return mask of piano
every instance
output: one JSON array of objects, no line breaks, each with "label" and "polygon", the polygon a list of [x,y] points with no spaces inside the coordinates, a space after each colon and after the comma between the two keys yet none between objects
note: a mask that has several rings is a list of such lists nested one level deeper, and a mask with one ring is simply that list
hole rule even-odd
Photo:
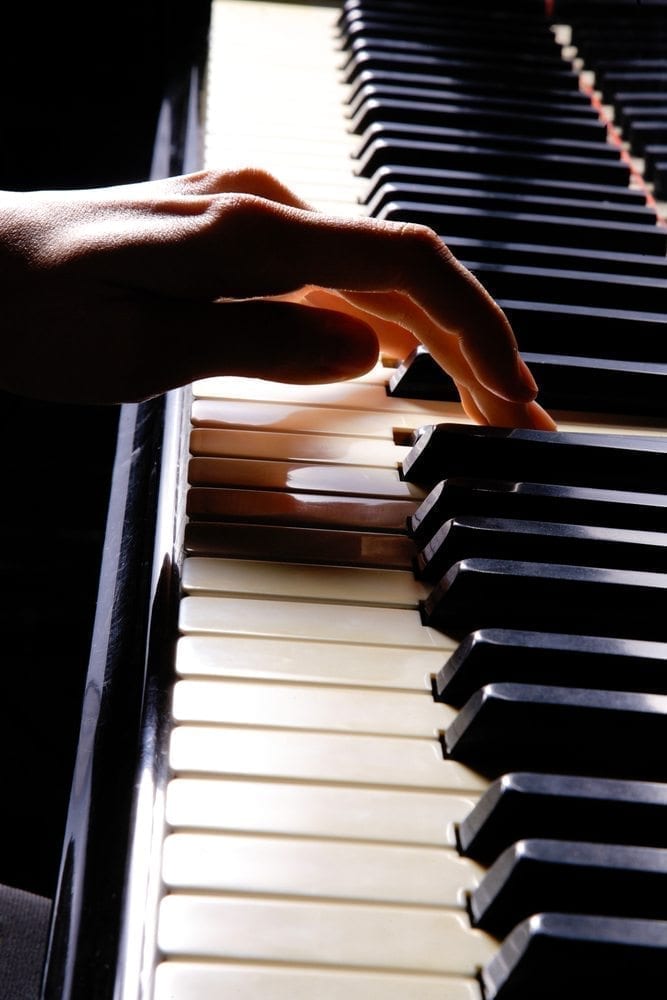
[{"label": "piano", "polygon": [[664,319],[666,227],[621,122],[607,124],[606,55],[585,56],[586,16],[648,25],[647,42],[661,31],[661,6],[516,3],[507,11],[490,2],[274,3],[214,0],[201,135],[196,124],[201,87],[195,72],[161,116],[154,172],[260,163],[323,211],[426,221],[443,235],[508,310],[524,351],[548,378],[560,431],[545,435],[475,430],[427,357],[383,358],[367,377],[333,386],[299,387],[235,378],[210,379],[121,412],[99,597],[60,875],[43,984],[43,1000],[269,998],[467,1000],[587,993],[600,982],[612,997],[631,986],[653,990],[667,966],[665,777],[665,626],[659,611],[667,578],[663,511],[667,502]]}]

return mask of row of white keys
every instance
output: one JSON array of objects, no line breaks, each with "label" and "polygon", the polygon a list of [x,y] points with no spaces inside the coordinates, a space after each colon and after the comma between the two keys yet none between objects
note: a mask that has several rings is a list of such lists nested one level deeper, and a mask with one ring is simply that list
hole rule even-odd
[{"label": "row of white keys", "polygon": [[[408,571],[325,566],[189,556],[183,567],[184,591],[174,699],[163,867],[165,887],[158,932],[162,957],[155,974],[155,1000],[212,1000],[225,995],[245,1000],[480,1000],[475,972],[495,950],[495,942],[469,926],[464,895],[479,880],[480,870],[455,851],[454,825],[467,814],[486,784],[464,766],[443,759],[440,736],[452,716],[449,708],[432,700],[431,680],[454,646],[446,636],[422,627],[416,606],[424,590]],[[393,523],[423,498],[421,489],[400,479],[398,465],[406,447],[395,443],[394,434],[434,420],[464,420],[459,406],[387,399],[387,372],[380,367],[353,383],[300,387],[229,377],[194,384],[191,484],[190,519],[224,520],[209,492],[236,489],[241,520],[244,491],[261,491],[270,508],[271,496],[299,495],[288,514],[312,507],[357,506],[357,521],[374,505],[386,504]],[[335,74],[335,4],[256,3],[215,0],[213,29],[219,39],[210,55],[209,98],[225,94],[209,115],[206,160],[208,166],[263,165],[320,210],[358,214],[357,195]],[[265,59],[271,62],[271,95],[252,76]]]}]

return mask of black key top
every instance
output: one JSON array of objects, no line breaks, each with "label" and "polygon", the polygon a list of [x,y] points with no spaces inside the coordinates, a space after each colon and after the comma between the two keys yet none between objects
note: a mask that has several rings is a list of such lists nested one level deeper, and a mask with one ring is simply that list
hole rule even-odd
[{"label": "black key top", "polygon": [[491,109],[475,109],[456,103],[454,99],[448,103],[423,102],[417,98],[407,99],[366,97],[358,106],[351,118],[350,127],[353,134],[362,135],[374,124],[389,123],[408,123],[418,127],[422,125],[443,126],[474,132],[483,130],[516,136],[539,137],[603,142],[606,138],[606,126],[598,120],[591,121],[576,117],[556,117],[546,118]]},{"label": "black key top", "polygon": [[660,781],[665,777],[664,748],[667,735],[667,696],[650,694],[549,686],[503,683],[487,685],[468,700],[446,731],[443,744],[447,756],[468,766],[493,779],[513,771],[531,771],[651,781]]},{"label": "black key top", "polygon": [[375,217],[390,221],[409,221],[428,226],[443,236],[447,243],[450,236],[466,236],[479,239],[500,240],[510,232],[513,240],[591,249],[606,249],[654,255],[664,254],[667,249],[667,230],[655,225],[653,220],[645,224],[628,223],[595,219],[589,220],[573,215],[560,217],[523,210],[518,206],[513,210],[502,210],[404,201],[387,203]]},{"label": "black key top", "polygon": [[[413,183],[401,183],[387,182],[374,189],[373,197],[367,200],[368,213],[376,217],[390,205],[405,202],[414,203],[437,204],[443,209],[455,205],[484,208],[499,211],[512,211],[521,210],[540,215],[565,215],[589,220],[616,221],[634,224],[655,224],[655,212],[648,205],[640,203],[602,202],[567,196],[567,188],[560,188],[555,185],[549,191],[545,182],[545,190],[533,189],[526,185],[511,182],[508,178],[506,185],[494,184],[487,188],[483,181],[476,187],[474,175],[460,174],[468,180],[468,187],[461,183],[455,186]],[[539,262],[533,261],[533,266],[539,266]]]},{"label": "black key top", "polygon": [[589,97],[581,91],[569,89],[569,83],[562,88],[551,88],[547,91],[529,76],[515,82],[483,79],[478,75],[464,79],[455,75],[430,70],[406,72],[399,68],[390,70],[363,70],[358,73],[350,88],[348,100],[351,104],[357,99],[363,87],[369,84],[397,86],[415,90],[427,88],[444,92],[455,90],[459,94],[502,100],[529,100],[549,104],[564,104],[591,112],[591,103]]},{"label": "black key top", "polygon": [[515,177],[533,176],[537,178],[621,186],[627,187],[630,177],[628,166],[620,160],[602,161],[598,159],[573,155],[525,153],[477,146],[473,142],[453,143],[378,138],[371,142],[357,163],[356,170],[361,177],[371,178],[380,167],[396,165],[475,171],[482,167],[491,174]]},{"label": "black key top", "polygon": [[457,53],[482,48],[497,52],[500,45],[505,44],[533,53],[539,51],[553,60],[557,51],[553,39],[545,23],[527,26],[523,21],[516,19],[509,23],[495,19],[489,23],[479,18],[472,22],[445,10],[440,18],[420,13],[417,18],[408,16],[401,17],[357,11],[354,16],[344,16],[341,22],[342,34],[348,42],[354,39],[372,42],[376,40],[411,41],[434,43],[455,47]]},{"label": "black key top", "polygon": [[423,623],[455,637],[461,637],[480,628],[497,627],[657,640],[667,639],[667,624],[664,613],[667,597],[667,574],[494,559],[470,558],[457,563],[448,571],[420,607]]},{"label": "black key top", "polygon": [[466,636],[438,673],[434,683],[434,691],[438,699],[459,708],[482,687],[493,682],[508,682],[663,694],[667,689],[667,643],[559,633],[534,632],[495,628],[478,630]]},{"label": "black key top", "polygon": [[528,196],[555,196],[602,205],[624,205],[647,206],[646,194],[639,190],[592,182],[588,183],[552,178],[540,178],[497,174],[481,169],[482,165],[478,164],[469,170],[461,170],[413,165],[390,164],[379,168],[369,181],[368,190],[364,199],[367,205],[385,185],[392,185],[400,189],[410,189],[410,185],[437,190],[442,188],[461,187],[479,190],[524,194]]},{"label": "black key top", "polygon": [[607,843],[611,837],[616,844],[662,847],[667,843],[667,784],[523,772],[505,774],[494,782],[458,827],[457,838],[461,853],[485,865],[491,864],[499,854],[516,842],[528,838],[544,838]]},{"label": "black key top", "polygon": [[408,528],[418,545],[426,543],[443,522],[454,516],[471,515],[494,516],[512,518],[531,518],[535,520],[577,524],[602,525],[633,529],[641,524],[643,530],[662,531],[667,524],[667,495],[625,492],[618,490],[599,490],[582,487],[458,477],[452,477],[437,484],[408,521]]},{"label": "black key top", "polygon": [[469,129],[463,125],[439,126],[418,123],[414,125],[382,119],[368,126],[361,139],[357,155],[362,158],[368,146],[377,141],[386,141],[389,145],[394,141],[426,141],[445,144],[470,145],[482,150],[511,152],[549,157],[572,157],[598,161],[601,166],[607,163],[618,164],[621,160],[619,150],[610,145],[599,142],[547,136],[528,137],[518,129],[514,132]]},{"label": "black key top", "polygon": [[635,995],[643,987],[649,996],[665,978],[667,945],[667,922],[580,915],[548,913],[532,916],[515,927],[481,973],[483,1000],[561,1000],[565,997],[617,1000]]},{"label": "black key top", "polygon": [[423,74],[441,74],[449,78],[478,81],[480,77],[519,88],[524,78],[535,88],[540,87],[547,91],[554,90],[577,90],[579,85],[579,77],[563,61],[539,68],[539,54],[531,65],[526,62],[520,64],[504,58],[500,54],[478,59],[443,55],[404,51],[399,54],[388,49],[383,49],[379,45],[354,51],[344,68],[344,81],[352,85],[362,72],[397,72]]},{"label": "black key top", "polygon": [[[637,416],[667,416],[667,364],[597,358],[585,358],[524,352],[523,356],[540,388],[539,402],[548,410],[571,410],[584,412],[633,414]],[[459,397],[455,383],[423,348],[417,348],[392,374],[389,381],[389,394],[396,397],[451,401],[458,401]]]},{"label": "black key top", "polygon": [[453,565],[461,560],[475,557],[520,560],[581,566],[605,567],[667,573],[667,533],[571,524],[489,517],[460,516],[447,520],[419,552],[415,561],[415,572],[421,578],[436,583]]},{"label": "black key top", "polygon": [[442,87],[410,85],[361,79],[357,85],[354,98],[348,102],[348,110],[352,118],[366,100],[373,99],[380,103],[388,100],[417,101],[429,104],[454,103],[463,108],[504,112],[535,116],[544,121],[553,118],[573,118],[580,122],[599,123],[599,116],[592,106],[570,100],[552,101],[527,97],[483,95],[467,92],[461,88],[446,89]]},{"label": "black key top", "polygon": [[473,924],[501,938],[520,922],[535,913],[551,911],[640,919],[667,919],[667,850],[657,848],[528,838],[509,848],[499,857],[470,896],[469,907]]},{"label": "black key top", "polygon": [[499,303],[509,318],[522,351],[625,360],[629,354],[637,361],[667,362],[667,319],[663,313],[614,309],[598,307],[592,311],[583,306],[501,299]]},{"label": "black key top", "polygon": [[452,476],[480,476],[485,478],[516,479],[527,478],[539,482],[663,493],[667,492],[667,437],[582,433],[489,427],[467,424],[440,423],[426,426],[415,432],[413,446],[402,462],[403,479],[430,489],[442,479]]}]

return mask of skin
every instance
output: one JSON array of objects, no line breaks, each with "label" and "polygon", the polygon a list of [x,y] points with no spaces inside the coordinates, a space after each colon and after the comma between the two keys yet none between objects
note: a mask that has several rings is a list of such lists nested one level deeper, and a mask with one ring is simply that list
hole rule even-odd
[{"label": "skin", "polygon": [[5,330],[0,387],[14,393],[61,401],[111,403],[143,399],[198,378],[220,373],[308,383],[335,381],[361,374],[373,366],[380,351],[404,358],[416,343],[423,343],[456,382],[466,412],[476,422],[551,429],[556,425],[535,401],[536,384],[520,357],[511,327],[499,307],[431,230],[417,225],[328,217],[313,210],[271,176],[255,169],[230,172],[205,171],[180,177],[108,189],[0,194],[0,253],[2,260]]}]

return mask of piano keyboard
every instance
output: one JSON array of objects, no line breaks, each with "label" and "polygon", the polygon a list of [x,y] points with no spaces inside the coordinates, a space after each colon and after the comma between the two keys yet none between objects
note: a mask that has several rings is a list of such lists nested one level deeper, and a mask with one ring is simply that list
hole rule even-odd
[{"label": "piano keyboard", "polygon": [[[387,358],[371,374],[347,384],[301,387],[229,377],[194,384],[181,604],[161,869],[164,888],[158,918],[153,1000],[285,999],[350,1000],[481,1000],[480,971],[497,963],[503,934],[470,925],[469,899],[478,900],[488,865],[458,852],[457,832],[489,787],[492,778],[443,750],[460,710],[433,696],[437,677],[460,643],[423,620],[419,610],[433,587],[413,574],[415,547],[404,529],[428,495],[429,488],[400,478],[399,467],[410,451],[409,432],[432,423],[468,424],[458,403],[387,396],[386,387],[395,370]],[[350,168],[356,142],[339,111],[349,92],[338,71],[337,6],[214,0],[208,89],[206,166],[262,165],[322,211],[357,213],[368,184]],[[571,411],[558,415],[562,432],[651,435],[665,441],[664,420]],[[646,643],[645,656],[661,656],[657,644]],[[665,493],[664,483],[636,489]]]}]

